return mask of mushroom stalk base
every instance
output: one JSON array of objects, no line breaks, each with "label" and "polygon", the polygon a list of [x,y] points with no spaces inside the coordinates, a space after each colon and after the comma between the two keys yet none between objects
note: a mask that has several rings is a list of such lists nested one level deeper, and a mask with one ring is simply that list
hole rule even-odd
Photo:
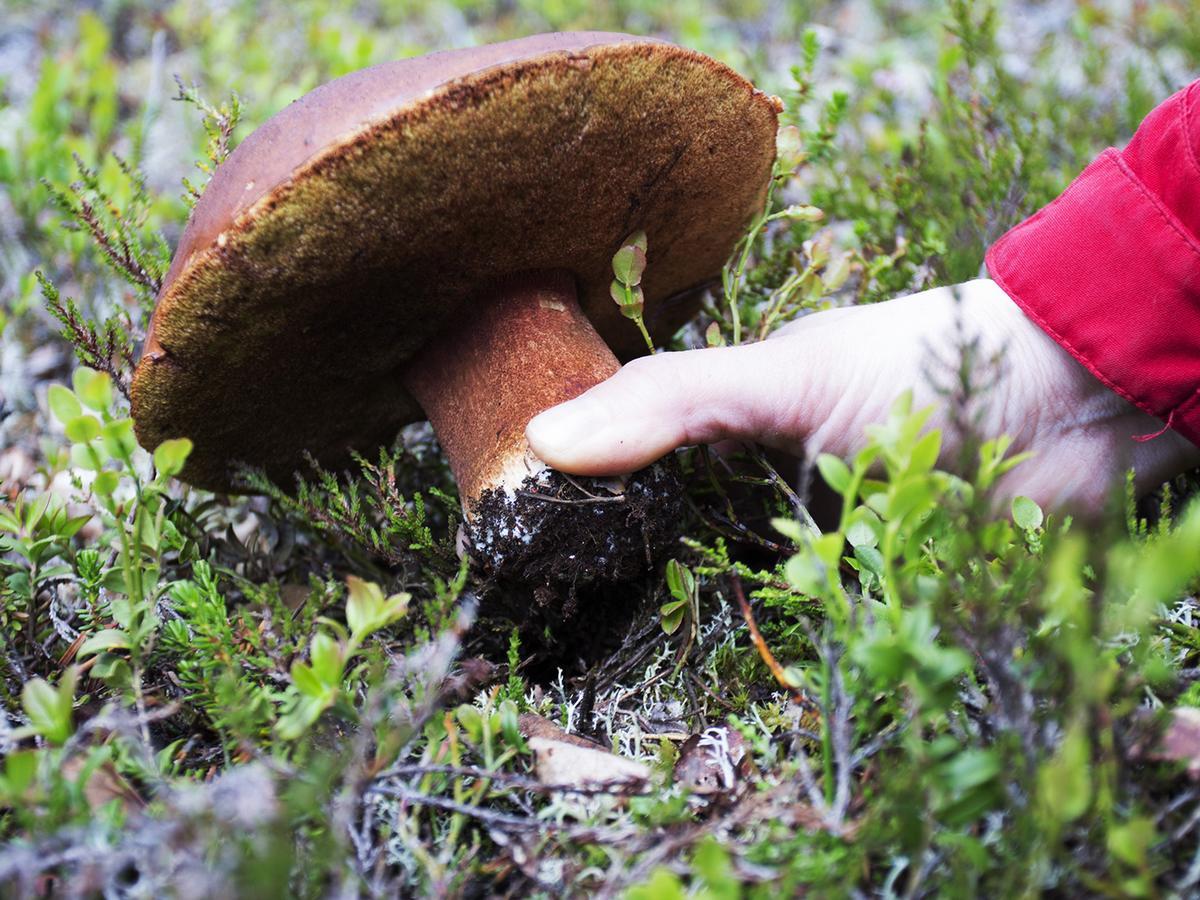
[{"label": "mushroom stalk base", "polygon": [[572,275],[559,271],[527,273],[501,281],[467,313],[459,325],[436,338],[406,367],[405,383],[430,419],[460,488],[472,553],[497,576],[527,581],[577,583],[624,580],[642,574],[678,533],[682,502],[676,467],[660,462],[634,475],[608,479],[576,478],[550,469],[530,451],[523,432],[529,421],[541,411],[573,398],[615,373],[621,365],[578,307]]}]

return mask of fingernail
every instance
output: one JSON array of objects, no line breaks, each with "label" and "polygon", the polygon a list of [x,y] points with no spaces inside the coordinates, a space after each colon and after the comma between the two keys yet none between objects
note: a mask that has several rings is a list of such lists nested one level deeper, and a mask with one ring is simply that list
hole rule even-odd
[{"label": "fingernail", "polygon": [[534,417],[527,425],[526,437],[535,452],[543,458],[568,456],[585,438],[594,433],[598,426],[595,405],[587,401],[572,400],[549,409]]}]

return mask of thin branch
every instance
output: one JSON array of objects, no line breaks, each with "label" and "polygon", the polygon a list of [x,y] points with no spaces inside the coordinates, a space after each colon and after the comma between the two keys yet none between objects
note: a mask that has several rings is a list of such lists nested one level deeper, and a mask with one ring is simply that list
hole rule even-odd
[{"label": "thin branch", "polygon": [[733,590],[750,634],[751,640],[763,661],[780,686],[790,694],[794,702],[807,708],[812,708],[813,704],[805,695],[792,684],[784,669],[771,652],[759,630],[738,575],[731,573],[731,579]]},{"label": "thin branch", "polygon": [[130,342],[111,318],[103,324],[103,334],[91,323],[85,320],[74,301],[69,298],[63,299],[58,290],[40,271],[36,271],[35,276],[40,286],[47,309],[62,326],[61,336],[73,345],[78,359],[83,365],[108,374],[125,400],[130,401],[129,374],[134,366]]},{"label": "thin branch", "polygon": [[380,774],[378,778],[417,776],[431,774],[442,774],[458,777],[466,777],[489,781],[495,784],[538,793],[551,794],[563,793],[584,796],[645,796],[651,793],[644,785],[625,782],[613,782],[590,786],[544,783],[534,778],[510,773],[491,771],[476,767],[427,764],[404,764],[395,766]]}]

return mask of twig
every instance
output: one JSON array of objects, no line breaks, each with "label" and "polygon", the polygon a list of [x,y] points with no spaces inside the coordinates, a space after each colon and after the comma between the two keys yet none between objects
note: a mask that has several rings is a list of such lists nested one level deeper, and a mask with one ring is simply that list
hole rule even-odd
[{"label": "twig", "polygon": [[428,806],[463,815],[492,826],[520,831],[537,832],[555,831],[572,840],[614,843],[627,840],[629,834],[614,830],[603,831],[594,828],[565,825],[550,819],[512,815],[458,802],[445,798],[414,791],[402,785],[372,785],[365,793],[394,797],[417,805]]},{"label": "twig", "polygon": [[74,346],[78,360],[86,366],[108,374],[126,401],[131,400],[127,374],[133,367],[132,351],[128,341],[111,319],[103,324],[103,334],[92,324],[84,319],[74,301],[70,298],[62,299],[58,290],[40,271],[35,271],[48,311],[62,326],[61,336]]},{"label": "twig", "polygon": [[627,499],[625,495],[618,495],[610,497],[601,497],[591,496],[583,498],[571,499],[555,497],[526,490],[517,490],[516,495],[546,502],[573,505],[578,505],[596,503],[624,503]]},{"label": "twig", "polygon": [[392,767],[379,775],[378,779],[433,774],[442,774],[458,777],[467,777],[490,781],[496,784],[544,794],[565,793],[583,796],[644,796],[650,793],[642,784],[627,782],[615,782],[590,786],[544,783],[533,778],[512,773],[490,771],[477,767],[430,764],[403,764]]},{"label": "twig", "polygon": [[696,504],[689,495],[687,502],[708,528],[733,540],[752,543],[780,555],[790,553],[788,548],[761,535],[745,526],[738,518],[731,499],[721,484],[713,465],[711,452],[707,446],[700,446],[699,451],[704,464],[708,480],[715,493],[724,501],[725,513],[725,523],[732,532],[717,522]]},{"label": "twig", "polygon": [[794,702],[805,707],[812,707],[811,701],[791,683],[783,667],[776,659],[767,645],[758,628],[750,606],[746,598],[740,579],[737,574],[731,573],[731,577],[734,593],[749,631],[752,642],[766,665],[780,686],[784,688],[791,695]]},{"label": "twig", "polygon": [[751,456],[760,467],[767,473],[768,479],[772,484],[787,500],[795,515],[816,537],[820,537],[822,532],[808,511],[806,506],[797,494],[768,460],[760,448],[756,446],[751,449]]},{"label": "twig", "polygon": [[629,646],[634,646],[638,649],[627,659],[617,666],[606,669],[596,682],[596,690],[604,690],[611,686],[641,662],[654,650],[659,642],[649,639],[662,632],[659,621],[656,617],[635,634],[631,632],[623,641],[617,652]]},{"label": "twig", "polygon": [[140,286],[151,295],[157,295],[162,285],[161,279],[148,271],[138,260],[128,240],[123,237],[113,238],[105,229],[94,207],[81,193],[83,186],[77,182],[70,186],[75,196],[78,206],[75,217],[84,224],[94,241],[115,268],[124,274],[130,282]]}]

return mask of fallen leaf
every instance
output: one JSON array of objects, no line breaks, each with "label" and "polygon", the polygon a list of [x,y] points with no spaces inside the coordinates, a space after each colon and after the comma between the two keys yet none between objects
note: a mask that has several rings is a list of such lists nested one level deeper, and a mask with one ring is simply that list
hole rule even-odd
[{"label": "fallen leaf", "polygon": [[651,771],[644,763],[618,756],[596,742],[575,734],[570,734],[553,722],[539,715],[528,713],[519,716],[519,730],[526,739],[535,757],[535,774],[542,783],[583,788],[612,785],[639,785],[649,780]]},{"label": "fallen leaf", "polygon": [[1200,780],[1200,707],[1178,707],[1171,711],[1171,718],[1160,738],[1156,748],[1147,754],[1150,759],[1186,763],[1188,776],[1194,780]]},{"label": "fallen leaf", "polygon": [[469,657],[461,661],[457,671],[445,679],[442,686],[442,694],[447,700],[464,701],[482,686],[491,681],[495,674],[497,666],[481,657]]},{"label": "fallen leaf", "polygon": [[697,793],[712,793],[732,790],[745,775],[750,762],[747,743],[738,731],[720,725],[691,736],[681,745],[674,771],[675,781],[687,786]]},{"label": "fallen leaf", "polygon": [[616,785],[638,786],[648,781],[651,773],[648,766],[638,761],[625,758],[601,749],[536,736],[527,740],[535,758],[535,772],[538,779],[546,784],[586,788]]},{"label": "fallen leaf", "polygon": [[285,607],[294,613],[304,605],[313,590],[308,584],[288,583],[283,583],[279,589],[280,600]]},{"label": "fallen leaf", "polygon": [[527,739],[540,738],[572,744],[584,748],[597,749],[607,753],[607,749],[599,743],[576,734],[568,733],[554,722],[539,715],[528,713],[519,715],[518,725],[521,735]]},{"label": "fallen leaf", "polygon": [[[83,795],[90,808],[95,812],[115,799],[123,811],[140,810],[146,806],[145,801],[136,790],[116,769],[111,762],[105,761],[95,768],[82,786]],[[61,772],[68,780],[77,781],[85,769],[86,761],[82,756],[74,756],[61,765]]]}]

